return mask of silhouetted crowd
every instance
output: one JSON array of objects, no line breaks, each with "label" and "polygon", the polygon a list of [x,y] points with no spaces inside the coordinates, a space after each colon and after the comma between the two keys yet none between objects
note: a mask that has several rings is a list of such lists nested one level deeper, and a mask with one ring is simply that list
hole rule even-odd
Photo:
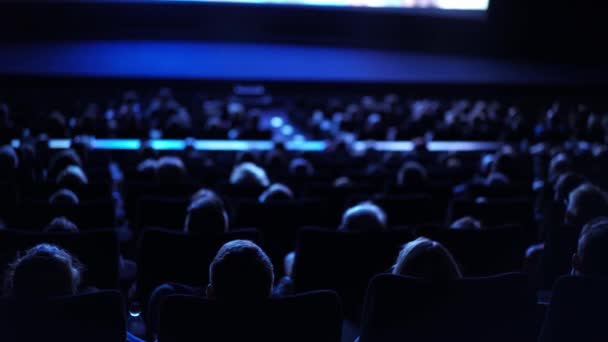
[{"label": "silhouetted crowd", "polygon": [[[528,337],[545,341],[561,340],[551,320],[552,290],[567,275],[599,281],[608,274],[608,197],[603,190],[608,184],[607,118],[582,105],[536,104],[505,105],[497,101],[464,101],[404,100],[395,95],[355,100],[328,99],[324,102],[300,100],[290,104],[295,126],[311,138],[331,141],[326,152],[288,151],[284,142],[276,141],[270,151],[199,151],[187,139],[184,151],[160,151],[147,141],[153,131],[165,138],[273,140],[273,129],[259,126],[264,109],[233,100],[205,100],[197,111],[183,107],[169,89],[162,89],[146,106],[135,92],[127,92],[114,106],[87,105],[83,114],[46,113],[38,123],[6,105],[0,106],[0,167],[0,244],[0,262],[5,270],[3,296],[19,301],[44,302],[50,298],[89,295],[115,289],[128,309],[126,340],[162,340],[165,309],[176,296],[198,297],[229,306],[253,306],[319,289],[336,291],[346,321],[352,322],[352,337],[366,341],[394,339],[371,334],[374,282],[378,274],[390,274],[396,278],[425,280],[426,288],[508,273],[522,274],[521,289],[529,289],[542,313]],[[502,141],[499,150],[437,152],[427,149],[428,140]],[[415,149],[408,152],[360,151],[353,148],[352,140],[413,140]],[[96,150],[87,137],[141,137],[139,150]],[[109,233],[116,246],[114,257],[104,259],[109,249],[92,244],[86,256],[73,249],[87,233]],[[106,263],[117,272],[108,287],[96,278],[106,277],[99,265]],[[48,143],[53,138],[67,138],[71,144],[58,148]],[[391,325],[390,335],[400,329]]]}]

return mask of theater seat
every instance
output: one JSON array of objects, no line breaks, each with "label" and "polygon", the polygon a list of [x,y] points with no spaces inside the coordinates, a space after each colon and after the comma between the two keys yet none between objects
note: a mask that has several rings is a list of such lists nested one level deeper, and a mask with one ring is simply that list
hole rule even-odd
[{"label": "theater seat", "polygon": [[[82,283],[82,287],[94,287],[100,289],[119,289],[119,245],[117,232],[105,230],[74,233],[37,233],[7,230],[0,230],[0,267],[4,270],[8,264],[14,260],[18,253],[22,253],[28,249],[40,243],[48,243],[55,244],[73,254],[85,267]],[[5,278],[2,271],[0,278]]]},{"label": "theater seat", "polygon": [[519,341],[535,341],[537,334],[535,327],[535,295],[528,287],[525,275],[512,273],[484,278],[466,278],[448,283],[436,284],[415,278],[393,275],[379,275],[372,280],[367,293],[362,323],[361,342],[423,341],[427,342],[464,341],[502,341],[506,342]]},{"label": "theater seat", "polygon": [[472,216],[480,220],[483,224],[488,226],[506,224],[518,224],[526,226],[530,225],[533,220],[533,205],[530,198],[522,197],[504,197],[502,198],[488,198],[480,200],[456,199],[450,202],[448,210],[447,223],[451,222],[465,216]]},{"label": "theater seat", "polygon": [[524,231],[521,226],[511,225],[477,230],[466,230],[450,229],[439,226],[426,226],[417,228],[416,235],[430,238],[443,244],[454,256],[465,276],[485,276],[509,272],[518,272],[522,271],[526,248]]},{"label": "theater seat", "polygon": [[341,338],[342,320],[342,313],[337,295],[330,291],[319,291],[294,296],[268,300],[262,303],[252,304],[245,303],[227,304],[190,296],[171,296],[165,301],[161,311],[159,342],[222,341],[267,341],[265,342],[282,341],[308,342],[312,341],[329,342],[339,342]]},{"label": "theater seat", "polygon": [[133,226],[136,234],[142,231],[144,227],[161,227],[180,230],[183,230],[187,209],[190,201],[190,197],[176,197],[154,196],[144,196],[137,201],[135,224]]},{"label": "theater seat", "polygon": [[608,330],[606,324],[606,317],[608,317],[608,279],[568,276],[558,279],[553,289],[553,294],[539,340],[539,342],[583,341],[590,342],[608,341]]},{"label": "theater seat", "polygon": [[331,220],[327,216],[327,209],[319,199],[300,199],[285,201],[275,201],[268,203],[260,203],[256,200],[242,200],[237,202],[236,208],[236,218],[233,226],[240,227],[255,227],[264,235],[265,251],[271,259],[275,267],[275,273],[282,274],[283,256],[295,249],[298,229],[303,226],[321,226],[330,225]]},{"label": "theater seat", "polygon": [[104,200],[82,201],[76,206],[50,206],[47,201],[34,201],[20,205],[13,216],[13,220],[9,220],[9,227],[24,230],[34,230],[38,231],[50,223],[53,218],[63,216],[71,220],[78,226],[81,231],[95,229],[107,228],[116,226],[115,206],[113,200]]},{"label": "theater seat", "polygon": [[346,317],[351,320],[358,321],[365,293],[369,280],[375,275],[389,270],[395,262],[401,246],[411,240],[412,236],[411,231],[393,231],[374,233],[359,233],[341,232],[310,228],[300,230],[297,243],[294,282],[296,292],[302,292],[325,289],[335,290],[340,296],[342,300]]},{"label": "theater seat", "polygon": [[69,342],[126,342],[125,310],[120,293],[116,291],[101,291],[94,293],[74,296],[53,298],[49,300],[32,302],[25,302],[10,298],[0,298],[0,340],[4,342],[56,341]]},{"label": "theater seat", "polygon": [[230,240],[243,239],[259,243],[260,239],[258,232],[253,229],[235,231],[221,234],[190,234],[163,229],[149,228],[143,231],[138,242],[137,253],[138,272],[137,279],[138,298],[145,303],[154,289],[163,283],[174,282],[197,286],[207,286],[209,265],[222,245]]}]

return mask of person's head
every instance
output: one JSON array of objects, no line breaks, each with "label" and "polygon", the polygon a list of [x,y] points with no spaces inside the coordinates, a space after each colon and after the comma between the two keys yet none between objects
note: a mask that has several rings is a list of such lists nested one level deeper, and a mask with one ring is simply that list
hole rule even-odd
[{"label": "person's head", "polygon": [[60,189],[55,192],[50,196],[49,201],[50,206],[77,206],[79,203],[79,199],[77,195],[72,191],[68,189]]},{"label": "person's head", "polygon": [[77,153],[72,149],[65,149],[54,154],[49,161],[48,174],[49,179],[55,179],[58,174],[66,168],[71,165],[79,166],[82,167],[82,163],[81,159]]},{"label": "person's head", "polygon": [[549,166],[548,173],[548,177],[550,181],[556,180],[560,175],[569,171],[571,167],[571,163],[569,157],[564,153],[557,153],[551,160]]},{"label": "person's head", "polygon": [[353,185],[353,181],[349,178],[345,176],[340,176],[333,181],[332,186],[335,188],[347,188],[352,186]]},{"label": "person's head", "polygon": [[370,202],[364,202],[347,209],[343,215],[340,230],[354,232],[366,232],[383,231],[387,229],[387,218],[385,212],[378,206]]},{"label": "person's head", "polygon": [[200,196],[193,201],[188,208],[185,222],[184,231],[191,233],[219,233],[227,231],[229,226],[228,217],[223,204],[222,200],[213,193],[208,193],[208,194]]},{"label": "person's head", "polygon": [[61,112],[56,111],[51,113],[48,117],[47,122],[45,128],[46,133],[51,137],[58,138],[63,138],[67,136],[67,121],[65,117]]},{"label": "person's head", "polygon": [[242,186],[263,187],[267,187],[270,183],[267,175],[264,169],[251,162],[246,162],[238,165],[234,168],[230,176],[230,183],[234,185]]},{"label": "person's head", "polygon": [[48,244],[40,244],[30,249],[22,256],[20,256],[12,263],[8,266],[5,288],[5,293],[18,298],[29,299],[44,298],[67,295],[73,295],[77,293],[81,281],[82,265],[68,252],[56,246]]},{"label": "person's head", "polygon": [[223,206],[223,202],[216,192],[210,189],[206,188],[202,188],[198,190],[190,197],[190,204],[194,203],[194,202],[200,198],[210,197],[217,198],[222,204]]},{"label": "person's head", "polygon": [[587,182],[585,177],[581,175],[571,172],[567,172],[562,174],[558,177],[556,182],[554,186],[554,198],[555,202],[563,203],[567,199],[569,194],[575,189],[579,186]]},{"label": "person's head", "polygon": [[158,162],[154,159],[146,159],[138,164],[136,169],[139,180],[153,182],[157,180],[158,170]]},{"label": "person's head", "polygon": [[485,185],[490,188],[502,188],[506,187],[510,185],[510,181],[508,177],[505,175],[501,173],[497,172],[492,172],[485,178],[484,183]]},{"label": "person's head", "polygon": [[450,229],[465,230],[479,230],[483,227],[480,221],[470,216],[466,216],[456,220],[450,225]]},{"label": "person's head", "polygon": [[572,264],[574,272],[579,275],[596,276],[608,276],[608,217],[602,217],[591,221],[585,225],[579,237],[577,251],[573,257]]},{"label": "person's head", "polygon": [[491,172],[497,172],[502,174],[511,179],[518,167],[516,157],[512,149],[506,148],[496,154],[491,166]]},{"label": "person's head", "polygon": [[77,233],[79,230],[75,223],[74,223],[65,217],[61,216],[62,217],[57,217],[52,220],[43,230],[44,232],[61,233]]},{"label": "person's head", "polygon": [[16,175],[17,170],[19,166],[19,158],[15,150],[10,146],[7,145],[0,147],[0,176],[7,177]]},{"label": "person's head", "polygon": [[167,121],[163,132],[166,138],[182,138],[191,134],[192,130],[192,122],[189,114],[185,110],[181,110],[176,114],[172,115]]},{"label": "person's head", "polygon": [[271,297],[274,279],[273,266],[269,258],[261,248],[251,241],[241,240],[234,240],[223,245],[220,249],[209,267],[209,276],[210,282],[207,289],[207,297],[223,301],[232,301],[236,302],[245,301],[259,301]]},{"label": "person's head", "polygon": [[63,170],[59,173],[56,179],[56,183],[59,187],[72,188],[76,188],[88,184],[88,178],[82,169],[78,166],[74,165],[70,165]]},{"label": "person's head", "polygon": [[393,268],[392,273],[398,275],[404,275],[422,278],[429,280],[451,280],[461,278],[462,274],[452,255],[444,246],[437,242],[424,237],[421,237],[404,245],[398,256],[397,261]]},{"label": "person's head", "polygon": [[180,158],[175,156],[163,156],[158,161],[158,170],[157,168],[158,179],[161,184],[166,184],[179,183],[184,181],[187,175],[187,172],[184,164]]},{"label": "person's head", "polygon": [[591,184],[586,183],[578,187],[571,192],[570,192],[566,206],[566,215],[565,219],[566,223],[574,226],[580,229],[581,228],[590,221],[598,217],[608,216],[608,199],[605,193],[603,192],[597,187]]},{"label": "person's head", "polygon": [[312,165],[307,159],[301,158],[295,158],[290,162],[289,167],[289,172],[292,176],[301,177],[309,177],[313,176],[315,171]]},{"label": "person's head", "polygon": [[412,187],[410,186],[418,186],[426,183],[427,179],[427,171],[419,162],[408,161],[403,164],[399,170],[397,176],[397,185]]},{"label": "person's head", "polygon": [[267,169],[271,170],[284,170],[287,165],[287,159],[283,151],[277,150],[275,149],[268,152],[265,156],[264,164]]},{"label": "person's head", "polygon": [[290,200],[294,198],[294,193],[285,185],[278,183],[273,184],[260,195],[259,200],[260,203],[265,203],[275,201]]}]

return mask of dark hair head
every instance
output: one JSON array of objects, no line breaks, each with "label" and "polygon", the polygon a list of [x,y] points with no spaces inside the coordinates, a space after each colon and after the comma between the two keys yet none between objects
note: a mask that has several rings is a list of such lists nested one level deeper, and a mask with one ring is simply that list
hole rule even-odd
[{"label": "dark hair head", "polygon": [[72,295],[76,293],[80,284],[82,267],[79,262],[66,251],[56,246],[48,244],[40,244],[30,249],[22,256],[17,258],[8,268],[5,287],[5,292],[18,298],[31,299],[68,295]]},{"label": "dark hair head", "polygon": [[484,183],[487,187],[494,188],[502,188],[506,187],[510,185],[510,181],[508,177],[505,175],[501,173],[497,172],[491,172],[486,178]]},{"label": "dark hair head", "polygon": [[498,152],[493,162],[492,163],[491,172],[495,172],[503,174],[507,177],[511,178],[518,166],[517,164],[517,160],[514,153],[510,150],[506,150],[504,151]]},{"label": "dark hair head", "polygon": [[265,156],[265,163],[264,163],[267,168],[271,170],[284,170],[287,166],[287,161],[285,156],[283,152],[278,150],[270,150]]},{"label": "dark hair head", "polygon": [[56,179],[56,184],[60,187],[74,189],[82,186],[88,184],[88,178],[82,169],[78,166],[74,165],[70,165],[63,170],[59,173]]},{"label": "dark hair head", "polygon": [[259,202],[264,203],[275,201],[280,200],[278,201],[285,200],[290,200],[294,198],[293,192],[285,185],[278,183],[273,184],[261,194],[259,198]]},{"label": "dark hair head", "polygon": [[167,138],[182,138],[191,134],[192,130],[192,123],[189,113],[183,109],[180,109],[178,112],[170,117],[165,124],[164,135]]},{"label": "dark hair head", "polygon": [[65,217],[57,217],[52,220],[43,230],[44,232],[63,233],[77,233],[79,230],[75,223],[74,223]]},{"label": "dark hair head", "polygon": [[257,301],[269,298],[271,294],[274,280],[274,275],[273,266],[269,258],[260,247],[251,241],[241,240],[234,240],[223,245],[218,252],[211,264],[209,270],[209,277],[210,281],[208,294],[219,300],[226,301]]},{"label": "dark hair head", "polygon": [[480,221],[470,216],[465,216],[455,221],[450,225],[450,229],[465,230],[479,230],[483,227]]},{"label": "dark hair head", "polygon": [[55,192],[50,196],[49,201],[50,206],[77,206],[79,203],[79,199],[77,195],[72,191],[68,189],[60,189]]},{"label": "dark hair head", "polygon": [[229,226],[228,217],[221,199],[214,194],[210,193],[196,198],[188,208],[185,223],[184,231],[191,233],[205,233],[209,232],[220,233],[227,231]]},{"label": "dark hair head", "polygon": [[579,261],[578,269],[582,274],[590,276],[608,276],[608,217],[603,217],[594,220],[585,225],[580,235],[578,243],[577,254]]},{"label": "dark hair head", "polygon": [[56,111],[51,113],[48,117],[47,121],[47,125],[45,127],[45,131],[50,137],[59,138],[63,138],[67,136],[67,121],[65,117],[61,112]]},{"label": "dark hair head", "polygon": [[345,211],[342,218],[342,223],[339,230],[352,232],[379,231],[387,230],[387,220],[385,212],[378,206],[370,202],[363,202],[352,207]]},{"label": "dark hair head", "polygon": [[561,203],[566,200],[571,192],[579,186],[587,182],[585,177],[581,175],[571,172],[567,172],[562,174],[558,177],[554,187],[554,200]]},{"label": "dark hair head", "polygon": [[419,186],[426,183],[427,179],[427,171],[420,163],[412,161],[408,161],[403,164],[399,170],[397,176],[397,184],[404,186]]},{"label": "dark hair head", "polygon": [[48,175],[49,179],[54,180],[60,172],[66,168],[71,165],[82,167],[82,162],[80,156],[72,149],[65,149],[54,154],[51,158],[49,162]]},{"label": "dark hair head", "polygon": [[590,221],[598,217],[608,216],[608,196],[597,187],[591,184],[586,183],[578,187],[569,194],[568,199],[566,217],[566,222],[580,228],[582,227]]},{"label": "dark hair head", "polygon": [[158,179],[161,184],[166,184],[179,183],[185,181],[187,175],[187,171],[182,161],[179,157],[173,156],[163,156],[158,161]]},{"label": "dark hair head", "polygon": [[313,166],[307,159],[301,158],[295,158],[290,162],[289,169],[290,174],[294,176],[301,177],[309,177],[313,176],[315,171]]},{"label": "dark hair head", "polygon": [[19,158],[14,148],[8,145],[0,147],[0,175],[5,176],[11,175],[15,175],[17,170],[19,166]]},{"label": "dark hair head", "polygon": [[571,163],[569,157],[564,153],[558,153],[551,159],[550,163],[548,173],[549,180],[552,181],[556,180],[561,174],[568,172],[571,168]]},{"label": "dark hair head", "polygon": [[154,182],[157,180],[158,172],[158,162],[154,159],[146,159],[137,165],[137,177],[142,181]]},{"label": "dark hair head", "polygon": [[269,186],[269,180],[267,175],[264,169],[251,162],[246,162],[235,166],[230,176],[230,183],[234,185],[244,186],[265,187]]},{"label": "dark hair head", "polygon": [[191,196],[190,201],[191,205],[193,203],[200,198],[209,197],[215,198],[217,199],[224,205],[222,200],[221,199],[217,194],[217,193],[210,189],[206,188],[202,188],[198,190]]},{"label": "dark hair head", "polygon": [[457,279],[462,277],[461,272],[451,253],[443,246],[439,243],[424,237],[421,237],[404,245],[393,268],[393,274],[413,276],[431,280],[437,280],[441,281]]}]

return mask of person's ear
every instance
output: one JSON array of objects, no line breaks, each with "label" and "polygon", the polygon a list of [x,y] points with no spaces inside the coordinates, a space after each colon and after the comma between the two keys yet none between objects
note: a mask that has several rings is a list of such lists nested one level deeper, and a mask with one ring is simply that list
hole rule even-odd
[{"label": "person's ear", "polygon": [[210,284],[209,283],[206,289],[206,297],[209,299],[213,299],[215,298],[214,289],[212,285]]},{"label": "person's ear", "polygon": [[575,253],[572,257],[572,266],[573,274],[578,275],[582,274],[583,272],[582,265],[582,261],[579,255]]}]

